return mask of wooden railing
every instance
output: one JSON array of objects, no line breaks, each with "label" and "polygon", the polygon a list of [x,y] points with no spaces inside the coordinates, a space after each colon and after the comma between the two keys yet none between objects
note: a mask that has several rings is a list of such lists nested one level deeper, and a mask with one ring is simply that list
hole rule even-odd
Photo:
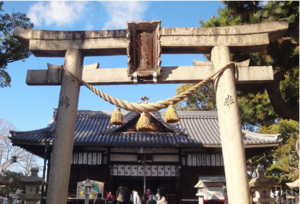
[{"label": "wooden railing", "polygon": [[169,204],[176,204],[176,194],[166,194],[166,199],[168,203]]}]

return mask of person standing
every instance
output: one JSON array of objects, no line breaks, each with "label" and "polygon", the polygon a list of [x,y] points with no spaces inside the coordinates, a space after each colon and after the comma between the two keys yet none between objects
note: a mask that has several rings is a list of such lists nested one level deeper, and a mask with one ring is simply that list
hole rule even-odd
[{"label": "person standing", "polygon": [[107,198],[108,204],[113,204],[115,200],[115,198],[111,191],[110,190],[109,195],[108,193],[106,200]]},{"label": "person standing", "polygon": [[116,196],[117,204],[125,204],[126,192],[126,190],[124,186],[120,186],[117,191],[116,194]]},{"label": "person standing", "polygon": [[137,191],[135,190],[132,191],[133,195],[133,204],[142,204],[141,201],[140,197],[139,196]]},{"label": "person standing", "polygon": [[159,189],[158,196],[157,204],[167,204],[167,201],[165,195],[166,197],[166,191],[165,187],[163,187]]},{"label": "person standing", "polygon": [[102,193],[98,193],[97,196],[98,197],[94,200],[93,204],[104,204],[104,200],[102,198]]},{"label": "person standing", "polygon": [[150,194],[151,196],[151,191],[152,190],[148,189],[146,191],[146,201],[148,201]]}]

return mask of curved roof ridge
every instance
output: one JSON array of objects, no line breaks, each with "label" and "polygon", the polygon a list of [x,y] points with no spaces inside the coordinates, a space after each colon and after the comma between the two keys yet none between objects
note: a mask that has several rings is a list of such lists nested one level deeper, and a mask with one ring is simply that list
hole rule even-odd
[{"label": "curved roof ridge", "polygon": [[280,134],[266,134],[253,132],[245,130],[242,130],[242,131],[245,135],[246,136],[252,137],[260,139],[269,140],[278,141],[278,138]]},{"label": "curved roof ridge", "polygon": [[12,136],[14,137],[15,136],[23,136],[34,135],[40,133],[42,133],[47,131],[51,131],[52,128],[51,127],[47,127],[45,128],[39,129],[27,131],[19,131],[11,130],[9,131]]}]

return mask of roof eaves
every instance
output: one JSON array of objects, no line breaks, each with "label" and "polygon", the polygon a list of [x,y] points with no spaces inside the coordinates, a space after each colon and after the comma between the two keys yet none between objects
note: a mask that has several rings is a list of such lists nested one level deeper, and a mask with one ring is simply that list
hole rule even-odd
[{"label": "roof eaves", "polygon": [[51,127],[48,127],[44,128],[35,130],[27,131],[20,131],[10,130],[9,133],[10,133],[12,137],[23,136],[33,135],[41,133],[44,133],[48,131],[51,131],[52,128]]},{"label": "roof eaves", "polygon": [[279,142],[278,140],[278,136],[279,138],[280,134],[264,134],[252,132],[246,130],[242,130],[242,132],[244,135],[245,138],[246,136],[249,137],[256,138],[262,140],[267,140],[275,142]]},{"label": "roof eaves", "polygon": [[168,128],[179,134],[182,134],[187,135],[187,132],[185,128],[181,128],[181,129],[177,127],[176,126],[178,125],[173,125],[164,121],[162,115],[161,116],[160,112],[150,112],[151,115],[163,125]]}]

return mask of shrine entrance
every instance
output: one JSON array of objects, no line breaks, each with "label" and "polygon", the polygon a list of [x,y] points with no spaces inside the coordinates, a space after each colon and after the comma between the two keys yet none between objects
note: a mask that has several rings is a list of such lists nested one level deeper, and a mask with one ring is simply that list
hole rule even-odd
[{"label": "shrine entrance", "polygon": [[[15,28],[14,35],[22,44],[29,45],[29,50],[37,57],[65,57],[65,62],[63,66],[48,65],[48,70],[28,70],[26,82],[29,85],[61,85],[56,126],[47,191],[47,204],[65,204],[67,196],[74,142],[75,128],[80,86],[84,85],[103,99],[123,109],[141,114],[137,127],[138,131],[152,130],[147,114],[169,107],[170,113],[166,118],[170,123],[179,122],[178,115],[174,113],[174,105],[182,100],[206,83],[215,83],[217,107],[227,187],[228,198],[231,204],[250,204],[250,198],[245,155],[245,150],[235,87],[236,83],[265,83],[273,81],[273,71],[271,66],[249,66],[250,60],[242,62],[231,62],[231,53],[251,53],[264,51],[268,44],[284,35],[288,27],[287,21],[278,21],[259,24],[210,28],[161,28],[161,21],[141,21],[139,22],[127,22],[127,30],[95,31],[49,31]],[[175,97],[148,104],[140,104],[132,103],[111,97],[96,89],[91,85],[101,85],[148,84],[151,83],[199,83],[185,92]],[[194,61],[194,66],[161,67],[161,54],[182,54],[184,53],[211,54],[211,62]],[[99,63],[83,66],[84,56],[106,56],[108,55],[128,55],[128,68],[108,69],[99,69]],[[117,126],[125,122],[116,108],[116,114],[110,117],[117,120],[110,123]]]},{"label": "shrine entrance", "polygon": [[[158,189],[162,188],[163,186],[166,190],[166,198],[168,202],[168,204],[173,204],[178,203],[178,193],[176,190],[177,182],[175,177],[147,177],[146,180],[146,189],[150,189],[152,195],[156,195]],[[133,189],[137,190],[139,195],[143,195],[143,188],[144,178],[142,177],[137,177],[133,176],[123,177],[114,176],[113,181],[113,193],[116,193],[118,187],[123,186],[131,193]]]}]

